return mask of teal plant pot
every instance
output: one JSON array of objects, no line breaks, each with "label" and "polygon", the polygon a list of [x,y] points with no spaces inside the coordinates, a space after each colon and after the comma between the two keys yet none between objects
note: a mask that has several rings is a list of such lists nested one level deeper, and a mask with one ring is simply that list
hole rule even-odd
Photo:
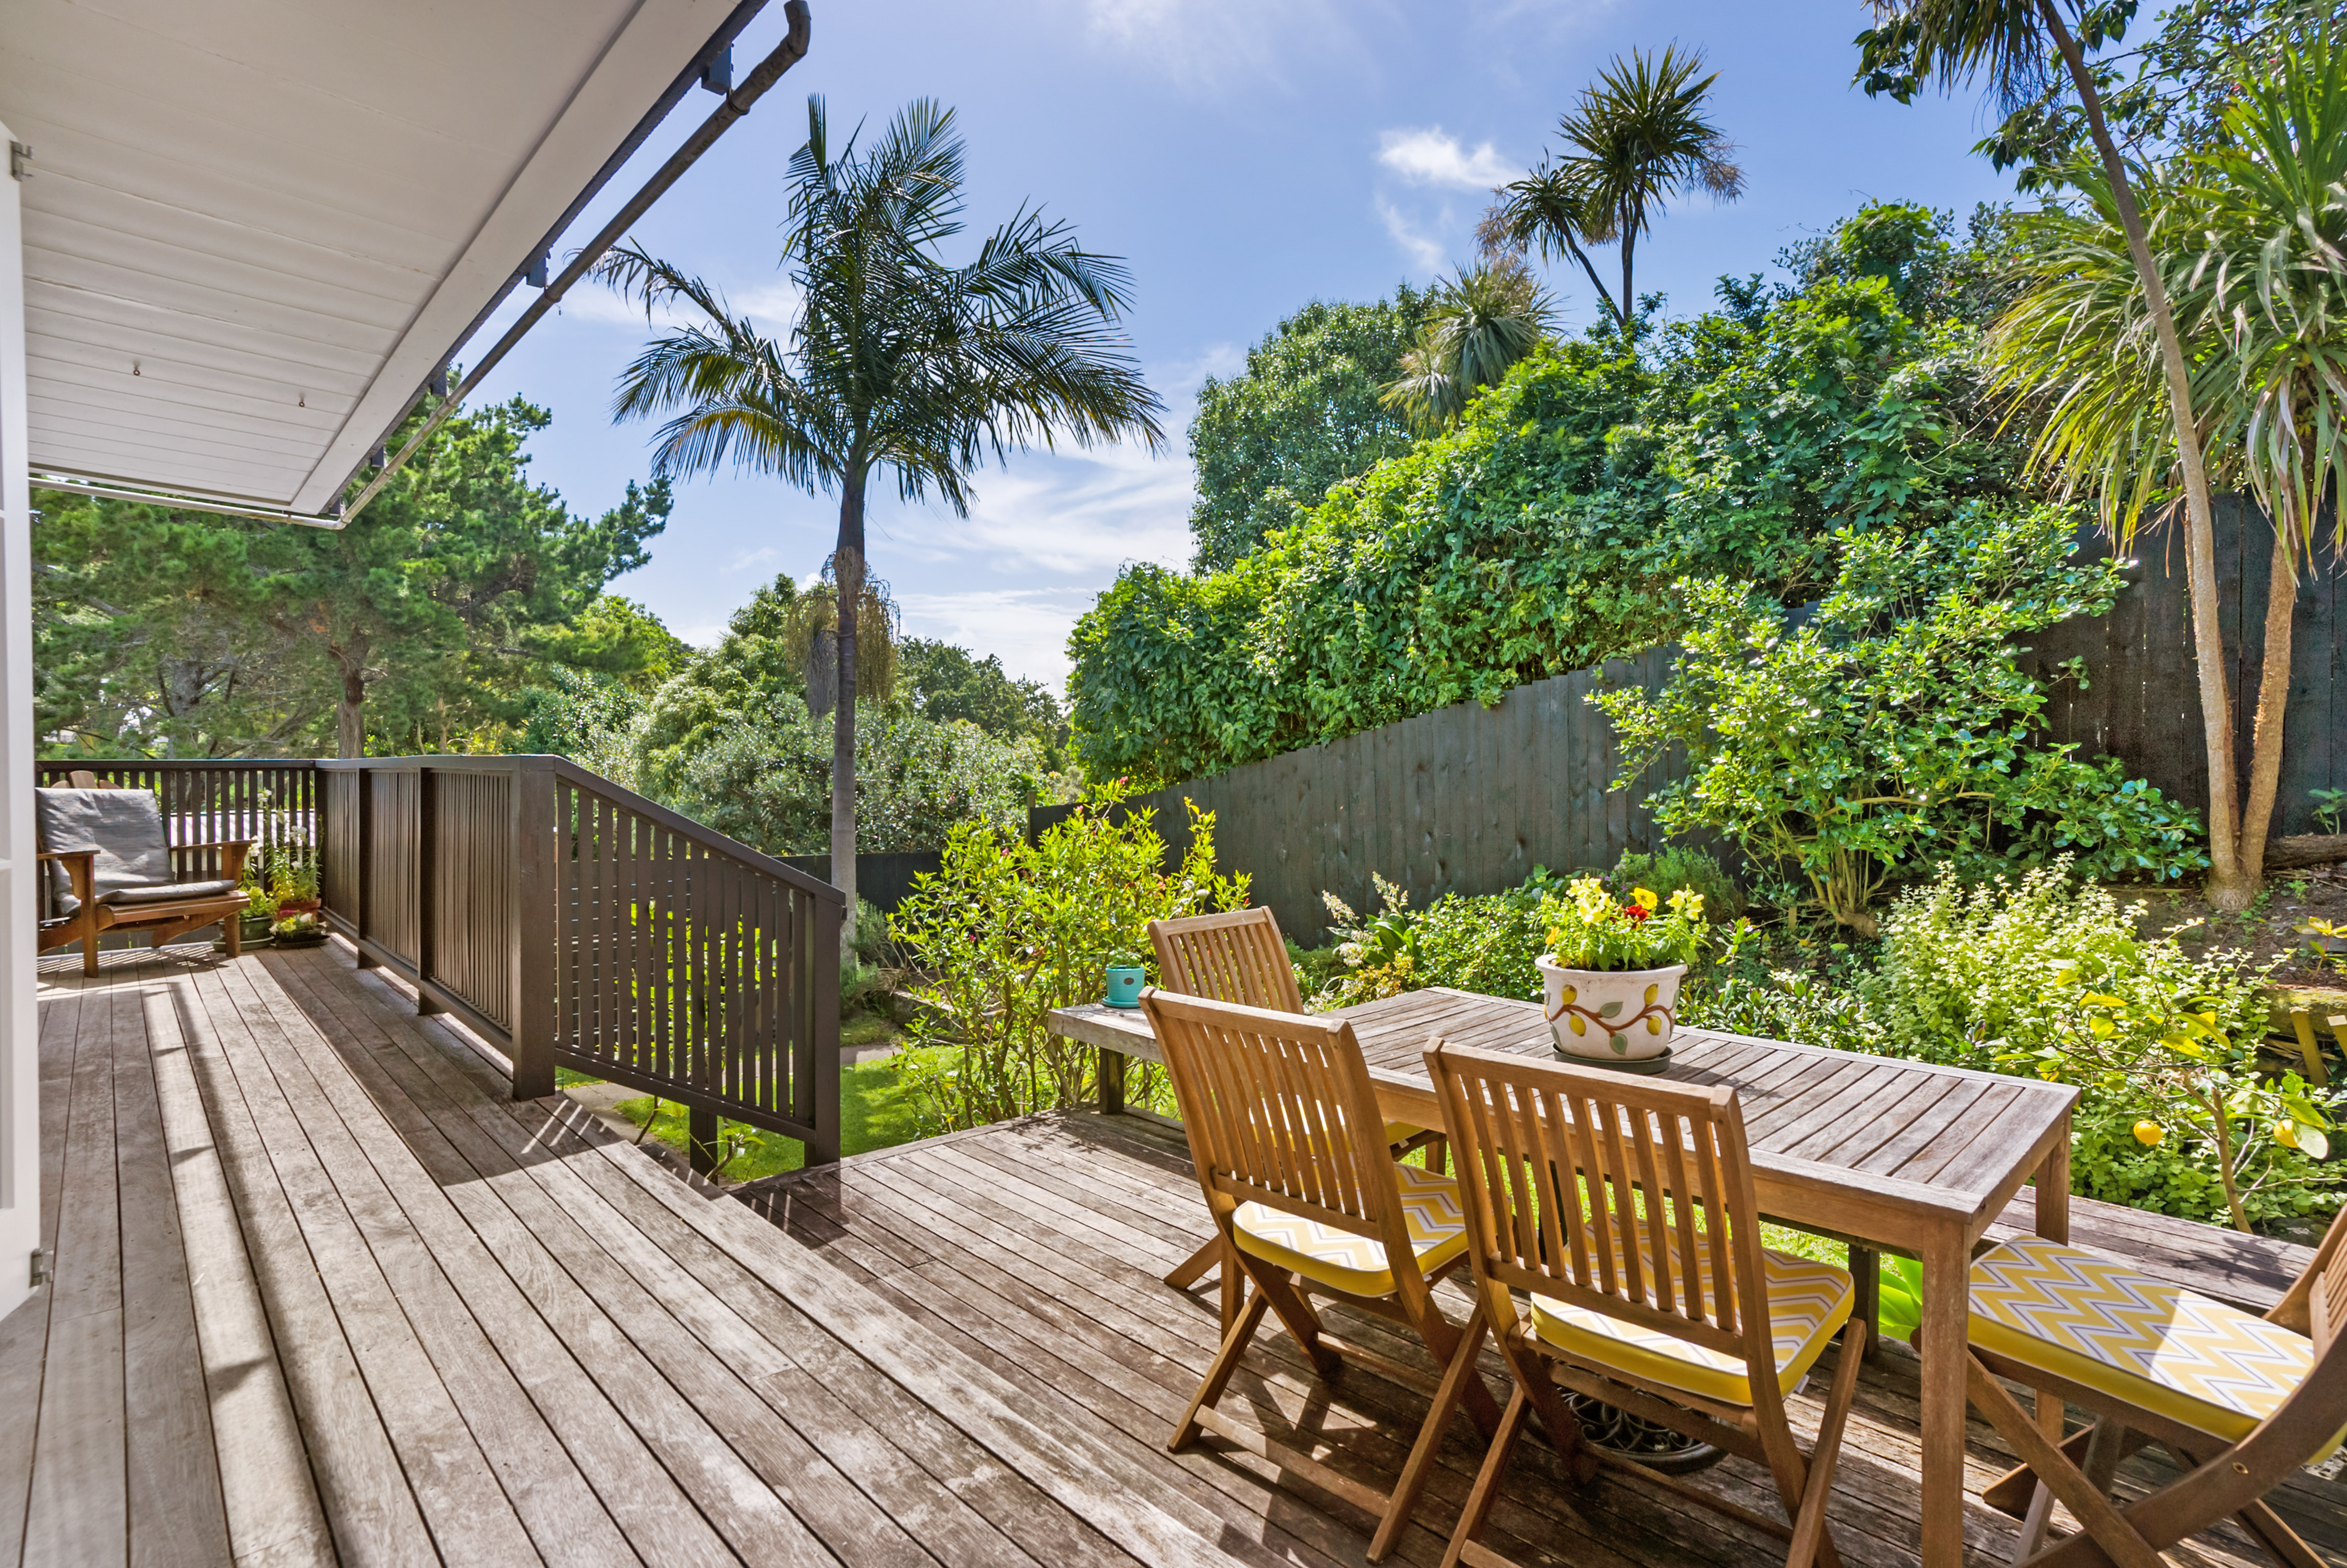
[{"label": "teal plant pot", "polygon": [[1106,968],[1106,987],[1105,1004],[1111,1008],[1132,1009],[1140,1006],[1140,995],[1145,982],[1145,972],[1141,967],[1112,965]]}]

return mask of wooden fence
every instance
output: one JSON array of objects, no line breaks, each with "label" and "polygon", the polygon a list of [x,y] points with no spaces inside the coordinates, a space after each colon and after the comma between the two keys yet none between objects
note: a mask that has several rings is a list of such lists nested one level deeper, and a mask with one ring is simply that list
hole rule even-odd
[{"label": "wooden fence", "polygon": [[[895,852],[866,852],[856,855],[856,881],[859,899],[873,905],[884,914],[892,913],[913,891],[917,876],[939,872],[944,856],[941,848]],[[826,855],[783,856],[783,862],[821,881],[829,882],[831,858]]]},{"label": "wooden fence", "polygon": [[[1133,806],[1155,808],[1157,828],[1176,854],[1188,845],[1184,797],[1215,815],[1216,859],[1221,869],[1252,873],[1254,902],[1271,907],[1286,935],[1317,943],[1328,922],[1321,894],[1331,890],[1361,913],[1372,908],[1372,872],[1406,889],[1415,908],[1446,893],[1485,894],[1520,885],[1538,865],[1555,870],[1611,866],[1625,851],[1652,849],[1659,840],[1643,801],[1685,770],[1682,759],[1665,756],[1617,791],[1622,764],[1610,723],[1585,698],[1590,692],[1629,684],[1657,692],[1668,674],[1669,649],[1518,687],[1491,710],[1471,702],[1136,797]],[[1030,812],[1030,833],[1040,833],[1074,808],[1052,805]]]},{"label": "wooden fence", "polygon": [[364,956],[415,983],[427,1008],[449,1009],[510,1054],[517,1098],[553,1092],[558,1065],[644,1091],[688,1108],[697,1160],[713,1144],[721,1114],[805,1142],[810,1164],[838,1157],[838,978],[843,900],[836,889],[554,756],[324,760],[326,910]]},{"label": "wooden fence", "polygon": [[[2036,634],[2023,663],[2053,687],[2043,726],[2052,740],[2078,743],[2081,756],[2113,755],[2169,796],[2205,813],[2208,792],[2206,753],[2180,530],[2166,529],[2139,538],[2128,588],[2107,617],[2075,620]],[[2311,576],[2301,576],[2293,615],[2293,658],[2274,835],[2316,833],[2311,791],[2347,784],[2347,576],[2326,548]],[[2238,495],[2219,497],[2215,528],[2220,620],[2231,661],[2239,775],[2246,782],[2263,659],[2263,636],[2273,535],[2262,515]],[[2062,677],[2062,662],[2083,657],[2089,682],[2083,690]],[[2090,529],[2082,538],[2082,553],[2101,557],[2107,548]]]}]

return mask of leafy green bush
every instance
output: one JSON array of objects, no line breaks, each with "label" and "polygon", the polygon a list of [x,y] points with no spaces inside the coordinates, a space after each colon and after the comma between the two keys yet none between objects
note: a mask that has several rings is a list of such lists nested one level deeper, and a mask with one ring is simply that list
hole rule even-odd
[{"label": "leafy green bush", "polygon": [[2317,1096],[2292,1073],[2270,1079],[2260,1072],[2256,1053],[2269,1025],[2260,972],[2241,953],[2219,950],[2194,958],[2170,935],[2147,939],[2108,891],[2073,885],[2063,865],[1966,887],[1950,875],[1902,897],[1885,923],[1883,958],[1867,999],[1885,1047],[1893,1053],[2075,1083],[2084,1093],[2075,1120],[2074,1184],[2087,1195],[2250,1227],[2256,1221],[2336,1206],[2337,1186],[2312,1159],[2325,1149],[2334,1096]]},{"label": "leafy green bush", "polygon": [[2041,685],[2016,666],[2013,639],[2073,616],[2103,614],[2122,585],[2115,564],[2075,562],[2075,518],[2055,507],[2014,511],[1974,506],[1936,528],[1837,534],[1840,563],[1834,590],[1798,626],[1778,605],[1740,583],[1717,579],[1692,587],[1690,625],[1670,685],[1657,696],[1630,688],[1594,694],[1620,733],[1626,773],[1674,745],[1686,749],[1689,774],[1653,797],[1658,823],[1674,835],[1709,831],[1733,838],[1757,864],[1778,868],[1835,920],[1870,936],[1877,922],[1868,907],[1886,885],[1946,859],[1973,876],[2072,851],[2086,875],[2170,877],[2208,863],[2196,848],[2198,815],[2124,775],[2116,759],[2082,763],[2069,745],[2034,745],[2030,729],[2045,699]]},{"label": "leafy green bush", "polygon": [[938,1122],[948,1129],[979,1125],[1038,1110],[1078,1103],[1093,1093],[1094,1050],[1048,1034],[1045,1018],[1054,1009],[1101,999],[1106,964],[1121,953],[1148,954],[1147,922],[1245,906],[1248,877],[1223,878],[1214,872],[1214,815],[1191,809],[1191,845],[1175,871],[1163,870],[1164,845],[1148,813],[1121,814],[1127,789],[1106,785],[1030,845],[1017,830],[966,820],[950,830],[940,872],[923,876],[890,920],[890,931],[921,975],[913,990],[928,1005],[913,1029],[921,1047],[901,1059]]},{"label": "leafy green bush", "polygon": [[[1456,426],[1326,490],[1235,493],[1229,474],[1214,476],[1214,519],[1200,522],[1201,561],[1230,565],[1188,577],[1147,565],[1128,569],[1071,637],[1073,745],[1094,776],[1126,775],[1143,784],[1197,776],[1472,698],[1490,703],[1510,688],[1671,640],[1687,621],[1681,576],[1733,575],[1792,603],[1809,598],[1832,565],[1831,530],[1929,524],[1972,498],[2011,495],[2022,449],[1984,406],[1973,366],[1977,333],[1934,280],[1965,271],[1928,215],[1912,209],[1869,209],[1842,268],[1812,268],[1799,292],[1770,296],[1753,283],[1724,285],[1723,309],[1666,329],[1633,358],[1608,339],[1545,346],[1472,405]],[[1283,487],[1318,458],[1283,466],[1266,455],[1284,443],[1317,456],[1318,446],[1259,421],[1246,426],[1239,485]],[[1343,416],[1282,403],[1282,421]],[[1250,549],[1255,530],[1294,518]]]}]

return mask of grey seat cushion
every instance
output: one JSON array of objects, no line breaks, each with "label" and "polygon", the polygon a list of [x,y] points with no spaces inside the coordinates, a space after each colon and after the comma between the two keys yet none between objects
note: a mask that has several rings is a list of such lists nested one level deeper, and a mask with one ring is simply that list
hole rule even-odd
[{"label": "grey seat cushion", "polygon": [[[158,798],[145,789],[60,789],[36,788],[36,820],[42,850],[61,853],[95,851],[93,887],[100,900],[118,890],[171,886],[174,876]],[[70,916],[78,907],[66,866],[48,862],[61,910]]]},{"label": "grey seat cushion", "polygon": [[208,880],[167,886],[115,888],[98,895],[97,901],[116,907],[218,897],[235,891],[237,883],[227,880]]}]

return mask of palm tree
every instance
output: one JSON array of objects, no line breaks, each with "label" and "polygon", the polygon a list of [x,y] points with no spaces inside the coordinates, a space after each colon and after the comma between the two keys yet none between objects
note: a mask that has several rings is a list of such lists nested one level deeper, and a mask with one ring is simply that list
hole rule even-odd
[{"label": "palm tree", "polygon": [[[2212,479],[2252,493],[2275,526],[2261,674],[2237,857],[2251,886],[2260,880],[2280,771],[2298,564],[2311,558],[2322,506],[2336,503],[2337,476],[2347,467],[2347,52],[2325,28],[2241,77],[2213,145],[2143,186],[2144,232],[2177,322],[2196,347],[2189,397]],[[1993,331],[1990,343],[2000,385],[2040,402],[2047,414],[2034,457],[2061,470],[2072,489],[2098,492],[2105,525],[2124,538],[2146,507],[2172,491],[2178,460],[2160,350],[2114,191],[2090,176],[2077,178],[2092,210],[2037,219],[2028,288]],[[2347,544],[2334,509],[2332,545]]]},{"label": "palm tree", "polygon": [[2219,614],[2210,489],[2191,395],[2191,366],[2179,336],[2165,279],[2155,260],[2130,172],[2112,136],[2099,91],[2071,17],[2092,28],[2087,43],[2100,44],[2104,14],[2083,0],[1874,0],[1878,26],[1860,35],[1860,80],[1870,95],[1887,91],[1903,102],[1927,78],[1951,89],[1985,73],[1993,95],[2006,112],[2045,97],[2056,71],[2067,72],[2100,163],[2101,185],[2141,291],[2157,354],[2185,512],[2187,563],[2209,778],[2210,901],[2221,909],[2242,910],[2255,898],[2262,867],[2263,842],[2246,843],[2233,750],[2234,724]]},{"label": "palm tree", "polygon": [[1475,394],[1502,379],[1512,366],[1530,354],[1552,328],[1554,304],[1518,258],[1504,256],[1481,266],[1464,270],[1435,289],[1428,317],[1413,347],[1403,354],[1399,379],[1381,389],[1381,403],[1403,415],[1421,435],[1430,434],[1456,420]]},{"label": "palm tree", "polygon": [[[1729,157],[1735,146],[1706,114],[1705,103],[1717,74],[1704,75],[1700,51],[1681,52],[1675,44],[1656,57],[1638,49],[1613,61],[1559,123],[1567,152],[1502,189],[1486,241],[1501,236],[1518,246],[1537,244],[1544,255],[1571,254],[1626,335],[1638,307],[1634,282],[1635,246],[1672,197],[1700,190],[1723,201],[1740,196],[1744,176]],[[1621,268],[1620,295],[1609,293],[1583,246],[1618,244]]]},{"label": "palm tree", "polygon": [[[869,153],[830,152],[825,102],[810,97],[807,141],[791,159],[783,265],[799,303],[785,339],[769,340],[703,281],[628,245],[599,262],[599,275],[647,309],[685,308],[700,320],[653,338],[622,374],[613,409],[617,419],[670,415],[658,430],[654,465],[661,475],[711,470],[729,463],[841,497],[832,569],[836,589],[837,692],[856,692],[857,608],[864,601],[866,487],[875,469],[888,470],[907,502],[936,494],[966,517],[971,472],[984,462],[1065,435],[1081,446],[1138,435],[1153,453],[1163,448],[1163,404],[1143,382],[1119,320],[1131,306],[1129,273],[1121,259],[1083,251],[1068,227],[1025,208],[983,240],[971,261],[951,265],[938,252],[964,229],[964,148],[950,109],[923,98],[899,111]],[[831,836],[833,879],[855,907],[855,702],[840,701],[835,715]]]}]

